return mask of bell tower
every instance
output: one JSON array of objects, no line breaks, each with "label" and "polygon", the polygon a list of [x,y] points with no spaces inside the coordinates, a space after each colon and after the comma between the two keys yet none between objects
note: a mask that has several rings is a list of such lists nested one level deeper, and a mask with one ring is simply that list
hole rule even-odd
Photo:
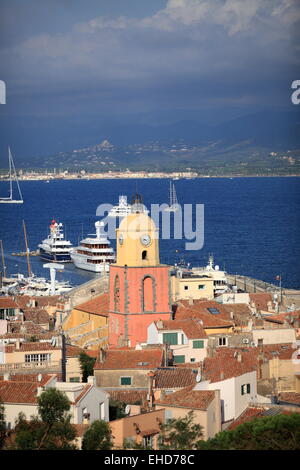
[{"label": "bell tower", "polygon": [[123,219],[116,231],[117,247],[117,255],[116,264],[110,264],[110,283],[109,344],[116,346],[135,346],[136,342],[145,342],[147,338],[147,328],[153,321],[171,318],[170,272],[170,266],[160,264],[159,253],[159,239],[158,230],[153,221],[140,204],[134,204],[133,212]]}]

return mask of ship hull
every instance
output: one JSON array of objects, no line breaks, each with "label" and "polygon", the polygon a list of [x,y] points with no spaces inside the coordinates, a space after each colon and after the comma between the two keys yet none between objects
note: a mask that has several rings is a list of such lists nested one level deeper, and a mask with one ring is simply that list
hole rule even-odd
[{"label": "ship hull", "polygon": [[44,261],[51,262],[59,262],[64,263],[73,262],[69,253],[57,254],[49,253],[44,250],[41,247],[40,249],[40,259]]},{"label": "ship hull", "polygon": [[72,260],[74,263],[75,267],[85,270],[97,273],[101,273],[105,271],[109,273],[109,264],[107,263],[102,263],[96,264],[88,263],[84,257],[82,258],[78,257],[78,255],[71,255]]}]

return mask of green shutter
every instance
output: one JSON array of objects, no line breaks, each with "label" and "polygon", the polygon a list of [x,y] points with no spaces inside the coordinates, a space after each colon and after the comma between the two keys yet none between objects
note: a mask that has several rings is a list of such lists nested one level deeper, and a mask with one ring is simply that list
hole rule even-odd
[{"label": "green shutter", "polygon": [[202,340],[195,340],[197,341],[193,341],[193,348],[196,349],[200,349],[204,348],[204,341]]},{"label": "green shutter", "polygon": [[121,377],[121,385],[131,385],[131,377]]},{"label": "green shutter", "polygon": [[184,355],[180,355],[178,356],[174,356],[174,362],[177,363],[185,363],[185,357]]},{"label": "green shutter", "polygon": [[166,344],[173,345],[177,345],[178,343],[178,334],[176,333],[163,333],[163,343]]}]

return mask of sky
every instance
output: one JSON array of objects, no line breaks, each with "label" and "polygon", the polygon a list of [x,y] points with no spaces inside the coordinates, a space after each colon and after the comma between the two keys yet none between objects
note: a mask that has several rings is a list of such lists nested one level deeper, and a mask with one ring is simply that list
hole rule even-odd
[{"label": "sky", "polygon": [[291,82],[300,78],[300,2],[296,0],[21,0],[0,0],[0,79],[5,81],[7,88],[7,105],[0,105],[0,123],[8,139],[19,142],[18,152],[43,152],[43,137],[53,133],[53,140],[63,146],[72,144],[64,137],[73,128],[82,135],[82,142],[95,138],[105,126],[138,123],[161,125],[189,119],[212,123],[274,107],[291,108]]}]

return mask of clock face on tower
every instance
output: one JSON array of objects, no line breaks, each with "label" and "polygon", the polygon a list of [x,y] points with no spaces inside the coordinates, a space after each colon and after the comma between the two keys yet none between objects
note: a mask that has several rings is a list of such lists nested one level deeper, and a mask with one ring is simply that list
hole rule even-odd
[{"label": "clock face on tower", "polygon": [[147,234],[143,235],[140,238],[141,243],[145,246],[148,246],[151,242],[151,237]]}]

